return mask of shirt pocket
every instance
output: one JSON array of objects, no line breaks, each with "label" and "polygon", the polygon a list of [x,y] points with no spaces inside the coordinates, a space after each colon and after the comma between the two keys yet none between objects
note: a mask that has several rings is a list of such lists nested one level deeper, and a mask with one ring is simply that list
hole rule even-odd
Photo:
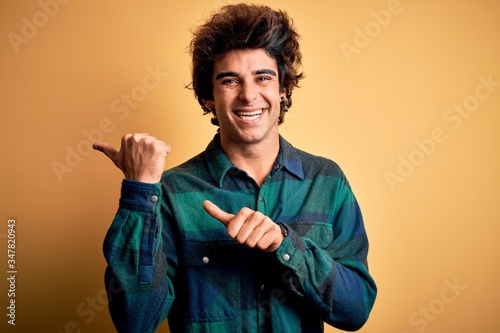
[{"label": "shirt pocket", "polygon": [[317,246],[322,249],[326,249],[332,244],[333,238],[333,234],[332,225],[328,223],[324,222],[296,222],[289,224],[289,227],[299,234],[302,239],[307,240],[313,243]]},{"label": "shirt pocket", "polygon": [[189,240],[185,241],[180,258],[180,264],[184,274],[180,282],[182,293],[177,295],[183,307],[184,320],[188,322],[209,322],[226,321],[235,319],[241,306],[240,273],[239,261],[241,253],[241,245],[234,240],[221,240],[199,241]]}]

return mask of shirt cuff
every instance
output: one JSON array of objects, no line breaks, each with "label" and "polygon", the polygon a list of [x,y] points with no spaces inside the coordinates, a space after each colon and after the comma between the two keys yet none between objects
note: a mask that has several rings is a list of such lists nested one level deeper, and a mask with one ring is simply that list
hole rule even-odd
[{"label": "shirt cuff", "polygon": [[287,235],[281,244],[275,252],[278,260],[284,265],[295,270],[300,266],[303,260],[303,254],[305,250],[305,245],[303,241],[297,233],[286,225],[282,225],[287,229]]},{"label": "shirt cuff", "polygon": [[124,179],[122,183],[120,202],[119,203],[121,208],[134,211],[143,212],[150,212],[155,211],[157,205],[160,201],[162,192],[160,183],[153,184],[140,182],[127,179]]}]

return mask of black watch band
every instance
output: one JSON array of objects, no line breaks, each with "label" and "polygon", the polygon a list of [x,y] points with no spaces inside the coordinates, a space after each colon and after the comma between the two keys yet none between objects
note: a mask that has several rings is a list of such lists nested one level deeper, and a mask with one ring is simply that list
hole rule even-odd
[{"label": "black watch band", "polygon": [[284,225],[280,223],[278,224],[281,230],[283,237],[285,237],[285,239],[288,235],[288,230],[283,226]]}]

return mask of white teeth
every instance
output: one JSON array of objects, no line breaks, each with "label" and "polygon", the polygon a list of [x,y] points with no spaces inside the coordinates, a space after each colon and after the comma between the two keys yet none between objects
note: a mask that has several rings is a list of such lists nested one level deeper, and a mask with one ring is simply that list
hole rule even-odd
[{"label": "white teeth", "polygon": [[261,114],[262,114],[263,110],[256,110],[258,111],[246,112],[237,112],[237,116],[241,118],[249,120],[258,118]]}]

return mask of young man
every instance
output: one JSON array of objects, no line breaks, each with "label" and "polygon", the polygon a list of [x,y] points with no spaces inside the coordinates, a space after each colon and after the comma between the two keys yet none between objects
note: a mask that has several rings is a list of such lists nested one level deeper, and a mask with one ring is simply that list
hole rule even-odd
[{"label": "young man", "polygon": [[278,134],[278,126],[291,102],[292,91],[302,77],[298,70],[301,60],[296,33],[287,14],[267,7],[240,4],[227,6],[196,30],[191,45],[193,60],[193,89],[205,113],[210,113],[219,130],[205,151],[179,166],[163,173],[165,158],[171,149],[167,144],[146,134],[124,135],[119,152],[107,143],[97,143],[93,146],[107,155],[124,174],[119,210],[107,234],[104,244],[104,252],[108,265],[106,276],[110,312],[118,332],[153,332],[167,316],[171,332],[323,332],[323,322],[345,330],[357,330],[366,322],[376,297],[376,286],[368,272],[367,263],[368,242],[358,204],[344,175],[334,162],[296,149]]}]

